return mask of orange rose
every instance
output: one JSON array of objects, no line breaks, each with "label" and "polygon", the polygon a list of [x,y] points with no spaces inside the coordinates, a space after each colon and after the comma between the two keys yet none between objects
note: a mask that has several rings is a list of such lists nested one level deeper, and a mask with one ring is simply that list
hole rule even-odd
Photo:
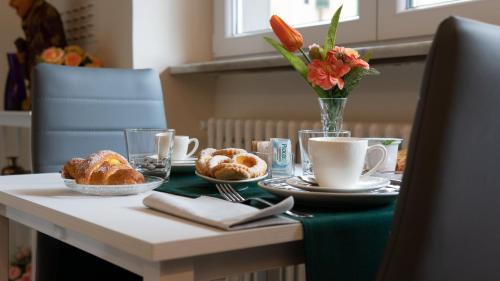
[{"label": "orange rose", "polygon": [[74,52],[69,52],[71,53],[67,53],[64,59],[64,64],[68,66],[79,66],[82,61],[82,57],[78,54]]},{"label": "orange rose", "polygon": [[15,266],[10,266],[8,274],[9,276],[9,280],[14,280],[18,278],[22,274],[22,270],[19,267]]},{"label": "orange rose", "polygon": [[83,57],[85,56],[85,52],[80,46],[74,45],[70,45],[66,47],[65,46],[64,51],[67,53],[76,53],[80,56]]},{"label": "orange rose", "polygon": [[61,48],[52,47],[47,49],[42,52],[41,57],[42,62],[48,63],[51,64],[62,64],[64,59],[64,52]]},{"label": "orange rose", "polygon": [[273,15],[270,20],[270,24],[274,32],[281,42],[286,49],[291,52],[294,52],[301,48],[304,42],[302,35],[295,29],[290,26],[285,22],[277,15]]},{"label": "orange rose", "polygon": [[88,58],[90,61],[89,63],[85,64],[85,67],[90,67],[99,68],[103,66],[102,60],[94,56],[90,56],[89,54]]}]

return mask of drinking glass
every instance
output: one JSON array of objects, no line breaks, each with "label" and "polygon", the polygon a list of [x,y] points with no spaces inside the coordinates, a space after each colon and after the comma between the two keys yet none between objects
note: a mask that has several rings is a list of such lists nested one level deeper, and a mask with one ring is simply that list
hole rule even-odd
[{"label": "drinking glass", "polygon": [[255,152],[251,152],[266,162],[267,166],[267,168],[266,172],[268,176],[267,175],[268,179],[271,175],[271,168],[272,162],[271,157],[271,153],[266,152],[262,152],[254,151]]},{"label": "drinking glass", "polygon": [[300,130],[298,133],[299,142],[301,159],[302,171],[302,175],[306,176],[309,175],[314,175],[313,171],[312,166],[309,155],[308,148],[308,141],[310,138],[323,137],[351,137],[351,132],[346,130],[326,132],[319,130]]},{"label": "drinking glass", "polygon": [[128,159],[130,163],[135,169],[144,174],[161,177],[167,180],[169,177],[171,169],[171,162],[173,146],[175,134],[175,130],[171,129],[125,129],[126,146],[128,155]]}]

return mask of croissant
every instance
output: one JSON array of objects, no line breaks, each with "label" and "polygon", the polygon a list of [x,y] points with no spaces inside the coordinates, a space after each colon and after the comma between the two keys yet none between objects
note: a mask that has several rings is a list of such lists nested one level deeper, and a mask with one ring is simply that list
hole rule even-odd
[{"label": "croissant", "polygon": [[117,153],[109,150],[104,150],[92,154],[86,159],[78,158],[74,158],[70,160],[63,166],[62,176],[65,178],[75,179],[76,183],[80,184],[99,185],[113,185],[144,183],[144,176],[133,168],[124,157]]}]

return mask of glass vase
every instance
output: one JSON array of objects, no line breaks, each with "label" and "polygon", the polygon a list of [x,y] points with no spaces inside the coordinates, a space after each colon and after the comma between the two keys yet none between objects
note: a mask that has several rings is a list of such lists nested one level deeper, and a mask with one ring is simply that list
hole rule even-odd
[{"label": "glass vase", "polygon": [[319,98],[319,102],[320,106],[322,127],[324,132],[328,132],[341,131],[342,129],[343,116],[344,110],[347,100],[347,98]]}]

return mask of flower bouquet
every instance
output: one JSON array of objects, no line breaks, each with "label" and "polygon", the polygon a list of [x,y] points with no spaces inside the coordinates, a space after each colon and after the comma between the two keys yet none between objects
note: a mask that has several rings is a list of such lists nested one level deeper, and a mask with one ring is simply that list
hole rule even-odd
[{"label": "flower bouquet", "polygon": [[102,61],[98,58],[88,53],[82,48],[76,45],[70,45],[63,49],[55,47],[51,47],[44,50],[39,57],[39,62],[47,63],[52,64],[56,64],[69,66],[98,67],[102,67]]},{"label": "flower bouquet", "polygon": [[31,251],[29,247],[24,247],[18,249],[15,255],[11,261],[8,274],[8,281],[30,281],[32,272],[31,255]]},{"label": "flower bouquet", "polygon": [[[271,27],[278,38],[280,42],[268,37],[263,38],[278,51],[307,82],[314,90],[319,97],[323,129],[325,131],[337,131],[341,130],[343,112],[347,98],[350,93],[359,83],[364,76],[368,75],[379,74],[377,70],[368,65],[369,55],[362,56],[354,49],[339,46],[335,46],[336,34],[342,8],[342,5],[335,13],[332,18],[323,46],[316,44],[311,45],[307,54],[303,51],[302,47],[304,42],[302,35],[295,29],[290,26],[277,15],[273,15],[270,20]],[[303,57],[303,59],[293,53],[299,50]]]}]

